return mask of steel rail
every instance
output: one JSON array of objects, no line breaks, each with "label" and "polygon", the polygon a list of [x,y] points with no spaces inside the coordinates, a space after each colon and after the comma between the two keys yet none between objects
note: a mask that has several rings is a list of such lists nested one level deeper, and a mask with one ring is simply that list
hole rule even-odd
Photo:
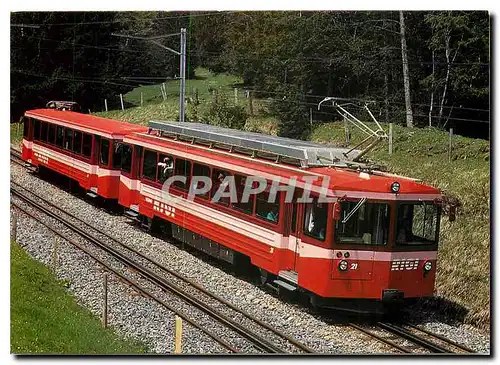
[{"label": "steel rail", "polygon": [[475,353],[477,352],[468,347],[464,345],[460,344],[441,335],[432,332],[426,329],[410,324],[406,324],[404,325],[408,327],[416,330],[438,339],[448,344],[458,348],[466,352],[471,353]]},{"label": "steel rail", "polygon": [[29,212],[24,208],[14,202],[11,202],[17,209],[41,224],[47,228],[56,235],[60,237],[85,253],[109,271],[113,273],[122,280],[128,283],[132,287],[146,297],[152,299],[156,302],[174,313],[199,330],[204,333],[225,348],[234,353],[240,352],[224,340],[209,331],[195,321],[191,319],[183,312],[174,308],[164,301],[158,298],[155,294],[144,288],[136,281],[127,277],[115,269],[84,247],[63,233],[60,232],[51,225],[44,222],[38,217]]},{"label": "steel rail", "polygon": [[[203,293],[209,297],[223,304],[254,322],[270,331],[289,342],[303,351],[307,353],[314,353],[315,351],[291,337],[274,328],[245,311],[237,307],[231,303],[217,295],[209,291],[191,280],[164,266],[154,259],[127,245],[108,234],[100,230],[78,217],[70,213],[63,210],[58,206],[35,193],[30,191],[30,193],[51,207],[58,210],[90,228],[121,246],[153,264],[160,269],[168,273],[185,282]],[[12,180],[11,184],[15,184],[23,189],[28,190]]]},{"label": "steel rail", "polygon": [[452,353],[447,349],[434,343],[416,335],[404,328],[393,324],[388,323],[378,322],[377,324],[379,327],[396,334],[424,348],[434,353]]},{"label": "steel rail", "polygon": [[403,353],[411,353],[412,351],[404,347],[399,345],[394,342],[368,330],[356,324],[350,323],[349,326],[370,336],[378,341],[388,345],[394,348],[395,348]]},{"label": "steel rail", "polygon": [[260,336],[250,331],[246,328],[213,309],[208,307],[201,301],[183,290],[176,285],[167,281],[149,269],[140,264],[86,232],[82,229],[74,226],[71,222],[49,210],[25,195],[15,188],[11,186],[11,193],[37,208],[58,221],[81,236],[127,265],[133,268],[144,277],[166,290],[171,292],[186,302],[192,305],[231,329],[252,343],[258,349],[270,353],[284,353],[281,349]]}]

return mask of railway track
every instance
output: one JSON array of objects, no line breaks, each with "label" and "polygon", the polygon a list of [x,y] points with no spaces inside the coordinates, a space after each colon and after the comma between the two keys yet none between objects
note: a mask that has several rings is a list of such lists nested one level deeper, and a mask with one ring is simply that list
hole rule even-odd
[{"label": "railway track", "polygon": [[434,333],[421,327],[410,324],[399,324],[384,322],[379,322],[371,328],[352,323],[349,326],[405,354],[425,353],[440,354],[473,354],[475,351],[467,347],[456,342]]},{"label": "railway track", "polygon": [[[141,277],[166,292],[176,297],[231,331],[233,336],[237,335],[258,352],[269,353],[313,353],[312,349],[272,327],[255,317],[214,294],[209,292],[197,284],[160,264],[156,261],[144,255],[70,213],[67,212],[33,192],[26,189],[15,183],[11,183],[11,194],[80,236],[90,243],[93,249],[97,248],[122,264],[138,273]],[[204,332],[232,352],[241,352],[231,342],[205,329]],[[37,220],[42,221],[19,204],[12,202],[16,207]],[[100,263],[110,271],[117,272],[109,263],[101,259]],[[190,324],[197,323],[192,318]],[[201,326],[194,326],[201,330]]]}]

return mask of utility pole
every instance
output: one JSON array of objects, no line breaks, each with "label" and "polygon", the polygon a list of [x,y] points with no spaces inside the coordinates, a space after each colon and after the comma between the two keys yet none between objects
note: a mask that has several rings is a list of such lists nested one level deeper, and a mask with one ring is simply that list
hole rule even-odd
[{"label": "utility pole", "polygon": [[[148,41],[162,48],[175,54],[180,56],[180,86],[179,117],[180,122],[185,122],[185,89],[186,53],[186,29],[182,27],[180,33],[176,33],[164,35],[146,37],[112,33],[113,36],[121,37],[131,39],[136,39]],[[162,44],[157,41],[160,39],[175,36],[177,36],[180,35],[180,51],[177,51]]]}]

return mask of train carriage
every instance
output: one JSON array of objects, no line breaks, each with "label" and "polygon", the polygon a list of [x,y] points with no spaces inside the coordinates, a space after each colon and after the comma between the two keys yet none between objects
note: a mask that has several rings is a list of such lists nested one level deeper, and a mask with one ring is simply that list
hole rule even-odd
[{"label": "train carriage", "polygon": [[[123,143],[135,152],[133,172],[121,186],[120,198],[132,202],[137,213],[148,219],[169,222],[168,227],[175,237],[216,257],[234,263],[238,257],[244,257],[261,270],[263,280],[291,291],[300,290],[308,293],[314,303],[322,306],[339,307],[365,311],[364,299],[370,303],[369,311],[385,302],[433,295],[440,214],[440,191],[411,179],[376,171],[368,171],[346,168],[342,158],[344,150],[315,144],[240,132],[192,123],[169,123],[153,122],[148,133],[133,133],[124,137]],[[187,199],[191,178],[201,175],[210,178],[216,186],[219,175],[234,176],[237,195],[248,176],[258,176],[270,181],[280,179],[282,188],[273,204],[268,202],[269,188],[251,197],[247,203],[212,202],[215,189],[192,200]],[[186,183],[173,183],[165,196],[161,163],[167,156],[173,163],[173,175],[187,177]],[[285,190],[290,181],[294,181],[295,194],[292,202],[285,202]],[[310,191],[312,202],[301,203],[297,200],[305,191]],[[327,203],[319,201],[326,182]],[[269,219],[269,211],[277,212],[277,220]]]},{"label": "train carriage", "polygon": [[98,196],[108,199],[118,199],[121,161],[121,150],[117,150],[117,143],[121,141],[126,134],[136,131],[138,132],[148,130],[144,127],[71,111],[64,111],[53,109],[38,109],[25,112],[22,158],[35,166],[55,171],[75,181],[93,197]]},{"label": "train carriage", "polygon": [[[250,264],[260,269],[262,282],[284,290],[305,292],[317,306],[340,308],[361,312],[378,310],[386,303],[433,295],[442,197],[439,190],[410,178],[389,174],[370,166],[354,162],[346,158],[346,150],[313,143],[238,131],[195,123],[153,122],[147,127],[66,111],[39,109],[25,112],[22,158],[36,166],[58,172],[74,180],[92,195],[117,200],[131,215],[139,217],[147,227],[158,226],[168,234],[217,258],[239,266]],[[214,197],[227,188],[227,181],[232,181],[235,199]],[[198,188],[200,176],[210,183],[210,189],[194,196],[190,193]],[[254,189],[255,177],[265,181],[263,189],[247,194],[248,200],[242,199],[248,188]],[[167,181],[174,177],[185,178],[168,185]]]}]

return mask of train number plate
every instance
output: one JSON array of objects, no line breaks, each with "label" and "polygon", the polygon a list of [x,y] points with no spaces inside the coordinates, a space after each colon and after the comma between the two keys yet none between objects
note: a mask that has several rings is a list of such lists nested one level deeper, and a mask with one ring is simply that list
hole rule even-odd
[{"label": "train number plate", "polygon": [[393,260],[392,263],[391,267],[391,271],[404,270],[415,270],[418,268],[419,260],[417,259],[402,259],[398,260]]}]

